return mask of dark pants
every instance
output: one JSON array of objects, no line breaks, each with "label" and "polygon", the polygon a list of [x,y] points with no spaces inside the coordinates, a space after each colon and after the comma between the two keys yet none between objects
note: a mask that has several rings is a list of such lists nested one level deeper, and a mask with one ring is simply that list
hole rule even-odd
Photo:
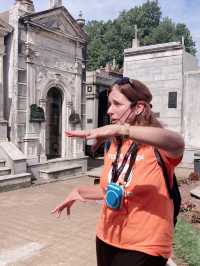
[{"label": "dark pants", "polygon": [[97,262],[97,266],[165,266],[167,259],[157,256],[152,256],[142,252],[129,250],[122,249],[109,245],[97,238],[96,239],[96,244]]}]

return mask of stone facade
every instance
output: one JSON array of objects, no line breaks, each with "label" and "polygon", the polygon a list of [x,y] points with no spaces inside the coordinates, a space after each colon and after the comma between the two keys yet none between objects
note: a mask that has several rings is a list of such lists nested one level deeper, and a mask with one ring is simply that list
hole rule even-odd
[{"label": "stone facade", "polygon": [[[5,115],[4,119],[8,121],[8,133],[2,130],[3,121],[2,110],[0,110],[0,124],[1,140],[6,138],[16,146],[25,156],[29,168],[38,164],[39,166],[47,164],[50,159],[67,160],[85,160],[83,142],[79,140],[70,139],[65,137],[64,132],[73,129],[80,129],[84,122],[84,115],[83,117],[85,90],[84,86],[85,74],[85,50],[87,38],[86,34],[76,21],[62,5],[62,1],[50,1],[50,9],[40,12],[34,12],[34,8],[33,1],[29,0],[23,1],[17,0],[15,4],[6,14],[6,19],[9,24],[8,30],[9,36],[6,43],[6,49],[5,64],[2,68],[2,63],[4,50],[2,34],[0,33],[0,92],[2,96],[4,91],[5,97],[4,102],[2,97],[0,99],[4,103],[5,111]],[[70,117],[74,113],[79,117],[79,121],[74,122]],[[4,85],[2,81],[3,77],[3,72],[6,81]],[[5,20],[5,13],[0,15]],[[0,22],[0,31],[1,33],[1,20]]]},{"label": "stone facade", "polygon": [[165,126],[180,133],[185,137],[186,149],[182,165],[189,168],[193,168],[194,153],[200,150],[200,141],[199,136],[200,134],[199,119],[200,106],[198,97],[199,93],[199,73],[197,59],[185,51],[184,47],[185,46],[178,42],[146,46],[141,47],[137,45],[124,51],[124,76],[128,76],[142,81],[149,87],[153,95],[153,99],[152,103],[154,111]]},{"label": "stone facade", "polygon": [[[86,129],[90,129],[99,127],[109,123],[107,113],[107,91],[114,82],[115,81],[121,77],[122,77],[122,72],[121,74],[119,70],[115,69],[115,66],[110,64],[106,64],[108,65],[104,68],[94,71],[88,71],[86,74],[86,125]],[[94,141],[90,140],[86,142],[88,146],[92,145]]]},{"label": "stone facade", "polygon": [[6,23],[6,22],[1,19],[0,20],[0,141],[6,141],[7,139],[7,121],[5,118],[5,111],[6,105],[5,107],[4,97],[6,97],[5,93],[4,92],[4,75],[5,57],[5,53],[6,49],[5,44],[5,39],[8,34],[12,32],[12,27]]}]

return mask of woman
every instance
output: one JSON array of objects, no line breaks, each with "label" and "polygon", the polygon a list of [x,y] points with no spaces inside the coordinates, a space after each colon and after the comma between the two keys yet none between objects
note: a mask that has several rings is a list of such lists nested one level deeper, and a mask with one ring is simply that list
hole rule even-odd
[{"label": "woman", "polygon": [[99,188],[95,186],[89,187],[79,187],[73,190],[67,197],[64,202],[51,211],[59,216],[65,208],[69,215],[71,207],[75,201],[79,201],[103,199],[100,219],[97,226],[97,236],[96,240],[97,262],[98,266],[152,266],[160,266],[165,265],[167,260],[171,256],[173,233],[173,203],[169,196],[161,169],[157,162],[155,154],[155,148],[158,150],[167,167],[170,179],[170,183],[172,184],[174,168],[181,160],[184,149],[184,142],[181,136],[177,133],[163,128],[151,110],[151,104],[152,96],[149,90],[142,82],[124,77],[113,84],[110,90],[108,99],[109,103],[108,114],[110,117],[112,124],[100,128],[83,131],[76,131],[66,132],[67,137],[77,137],[89,139],[97,139],[98,142],[109,138],[111,141],[111,145],[105,156],[104,165]]}]

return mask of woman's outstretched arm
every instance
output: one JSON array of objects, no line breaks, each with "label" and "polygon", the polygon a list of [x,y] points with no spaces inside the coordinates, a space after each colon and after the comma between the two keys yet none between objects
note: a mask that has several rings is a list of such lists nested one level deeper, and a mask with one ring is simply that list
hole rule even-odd
[{"label": "woman's outstretched arm", "polygon": [[127,136],[135,141],[139,143],[147,144],[163,150],[171,157],[178,157],[182,155],[184,150],[184,141],[182,137],[179,133],[163,128],[144,126],[133,126],[126,124],[122,125],[114,124],[113,125],[109,125],[102,127],[94,129],[82,131],[74,131],[66,132],[66,136],[71,137],[77,137],[89,139],[97,139],[116,136],[122,135]]}]

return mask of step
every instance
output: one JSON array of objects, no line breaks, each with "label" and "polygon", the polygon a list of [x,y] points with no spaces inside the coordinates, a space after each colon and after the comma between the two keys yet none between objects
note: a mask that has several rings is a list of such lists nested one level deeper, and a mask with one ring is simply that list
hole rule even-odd
[{"label": "step", "polygon": [[86,174],[90,177],[96,178],[100,178],[103,168],[102,166],[95,168],[88,171],[87,172]]},{"label": "step", "polygon": [[6,162],[4,159],[0,159],[0,167],[4,167]]},{"label": "step", "polygon": [[103,168],[101,165],[100,167],[98,167],[88,171],[86,174],[88,177],[94,178],[94,184],[98,184],[100,183],[100,179]]},{"label": "step", "polygon": [[11,171],[12,170],[8,167],[7,167],[3,166],[5,167],[0,167],[0,176],[10,175]]},{"label": "step", "polygon": [[47,179],[55,179],[67,177],[74,176],[81,173],[82,171],[82,166],[78,165],[71,165],[73,166],[59,167],[54,167],[56,166],[46,169],[44,169],[40,170],[40,178]]},{"label": "step", "polygon": [[20,174],[10,175],[0,176],[0,192],[3,192],[13,190],[15,189],[27,187],[31,185],[31,174],[29,173],[22,173]]}]

